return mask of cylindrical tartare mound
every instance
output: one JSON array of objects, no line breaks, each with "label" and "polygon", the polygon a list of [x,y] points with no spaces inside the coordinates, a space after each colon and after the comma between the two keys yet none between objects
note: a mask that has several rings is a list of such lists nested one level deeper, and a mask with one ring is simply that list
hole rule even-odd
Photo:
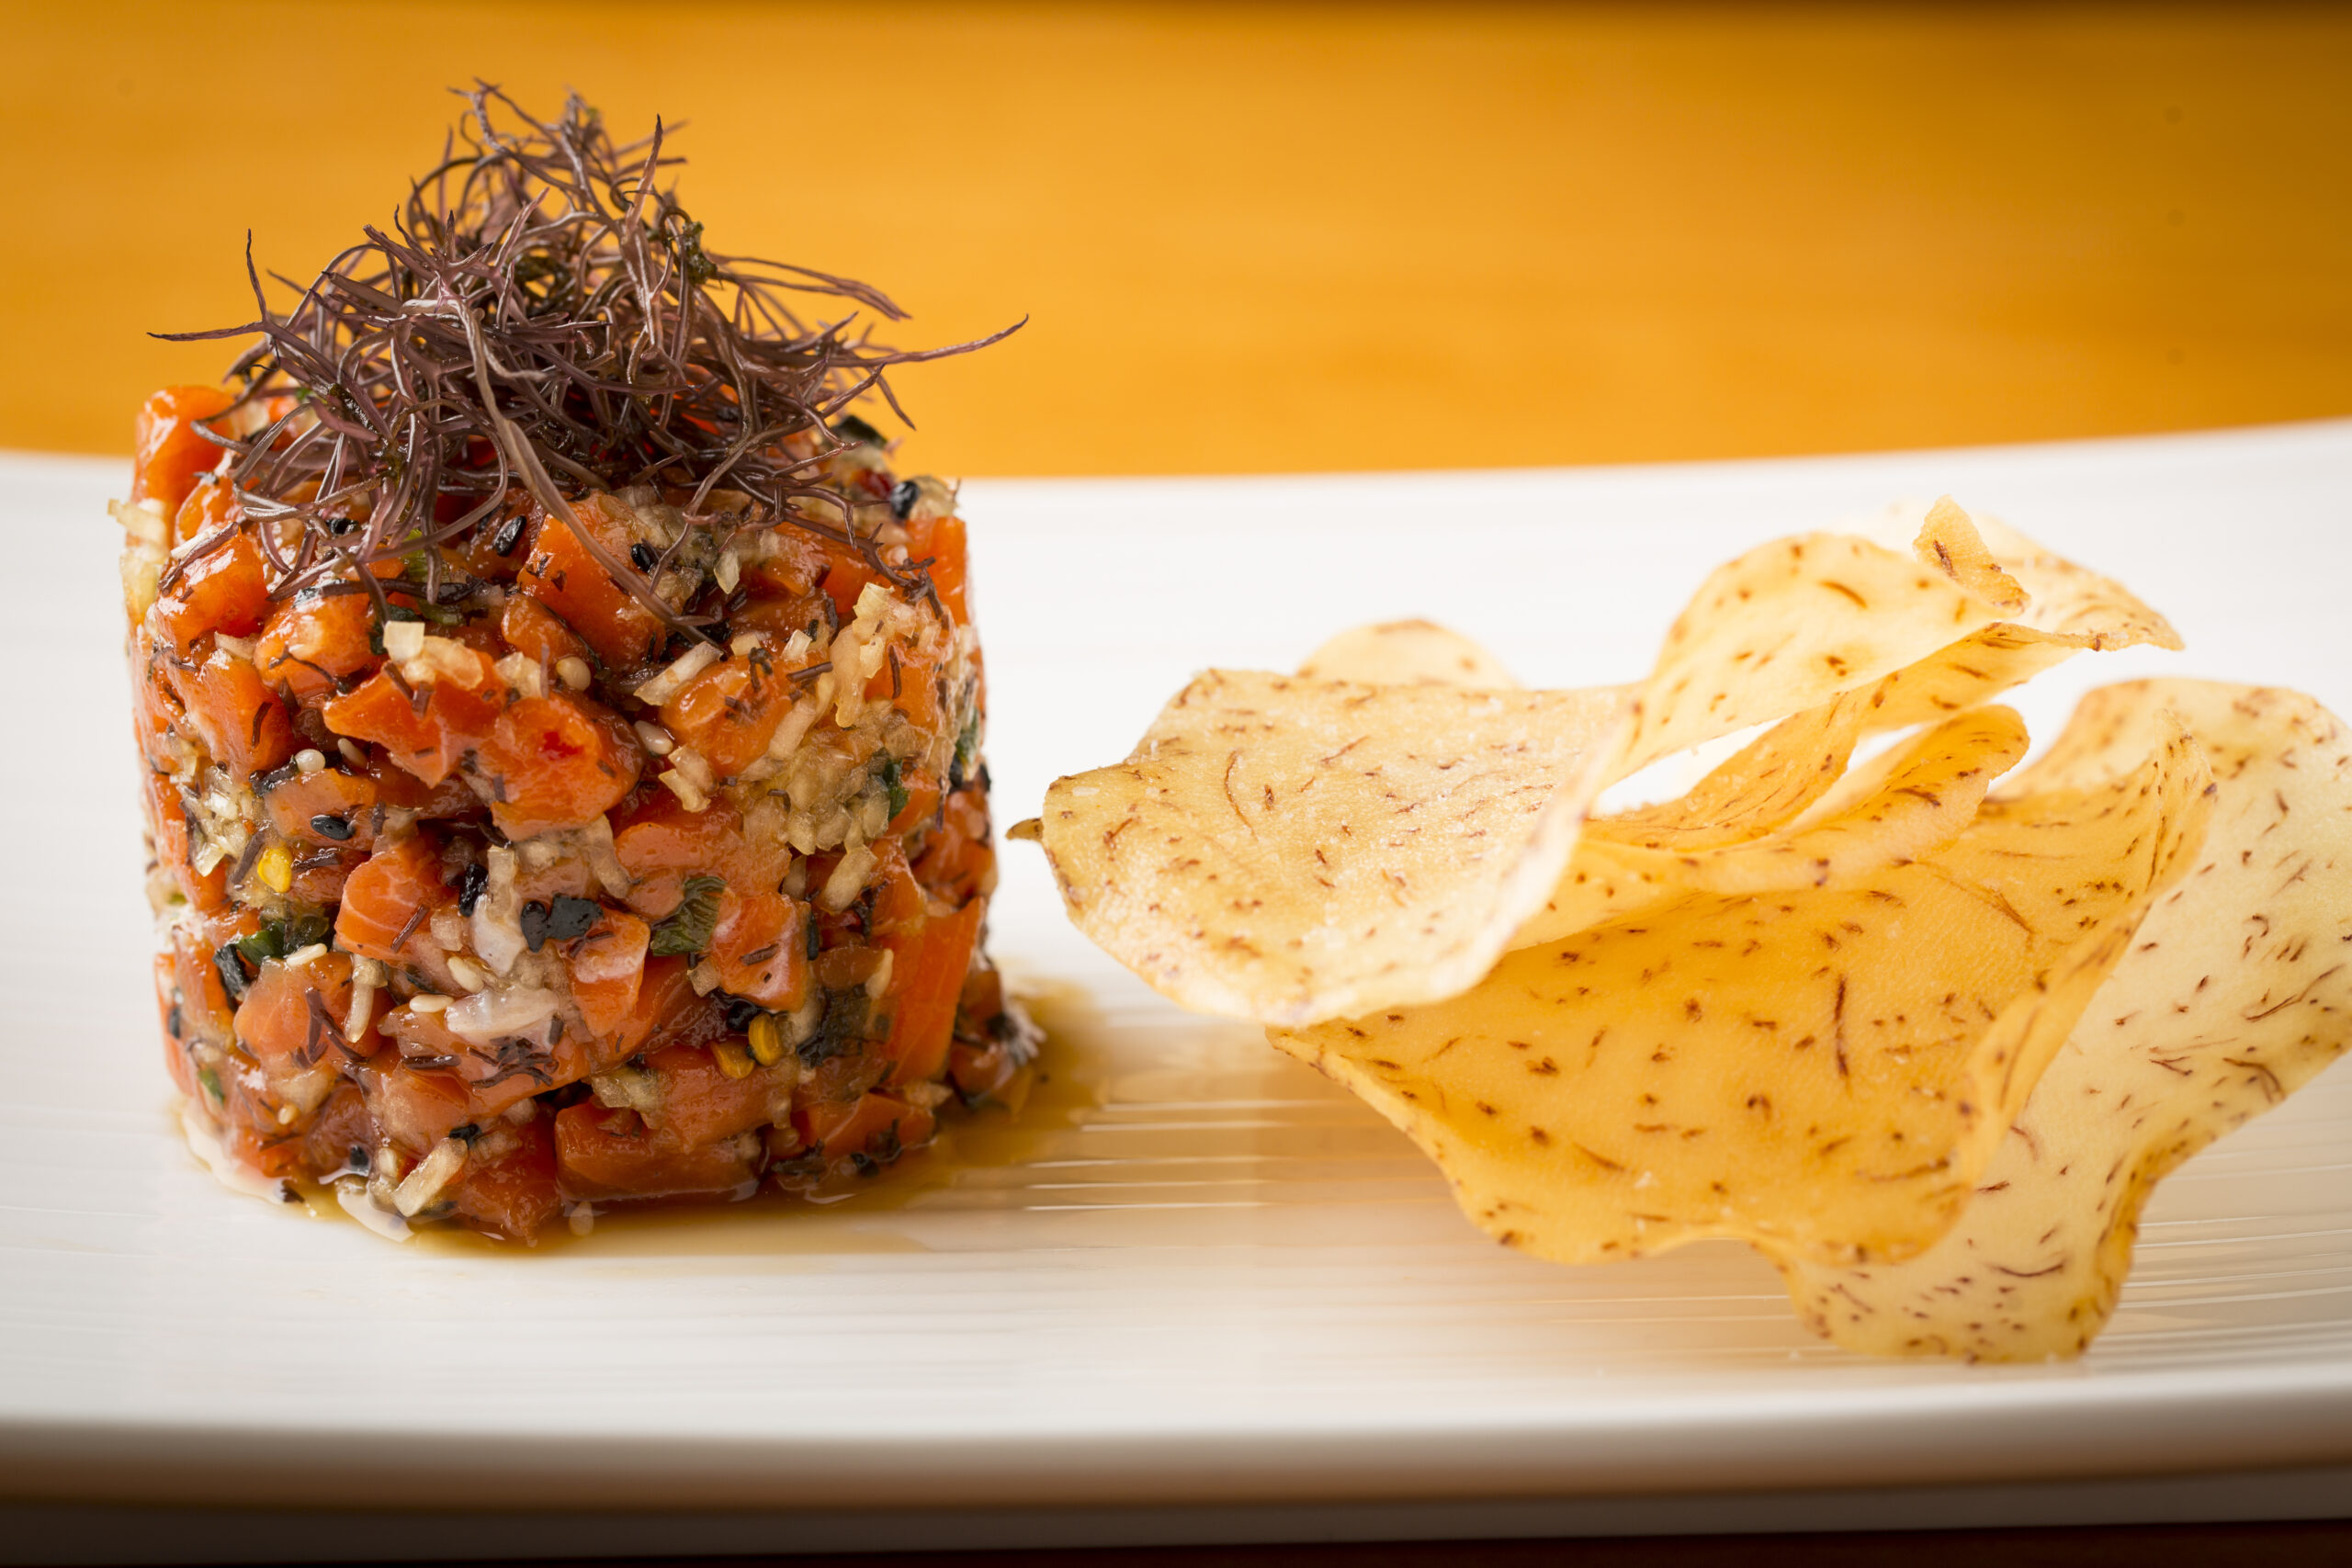
[{"label": "cylindrical tartare mound", "polygon": [[[892,473],[888,446],[842,407],[896,361],[831,328],[758,321],[724,290],[772,302],[747,265],[707,257],[673,198],[627,208],[637,167],[584,109],[508,142],[489,141],[490,95],[475,107],[492,152],[453,198],[422,183],[406,235],[350,253],[236,365],[230,387],[159,391],[141,412],[122,565],[165,1053],[192,1138],[226,1175],[322,1182],[379,1227],[438,1219],[517,1241],[617,1201],[837,1193],[928,1140],[947,1104],[1017,1094],[1035,1047],[982,945],[994,867],[981,742],[985,683],[966,595],[966,533],[947,486]],[[608,177],[571,183],[556,156],[586,149]]]}]

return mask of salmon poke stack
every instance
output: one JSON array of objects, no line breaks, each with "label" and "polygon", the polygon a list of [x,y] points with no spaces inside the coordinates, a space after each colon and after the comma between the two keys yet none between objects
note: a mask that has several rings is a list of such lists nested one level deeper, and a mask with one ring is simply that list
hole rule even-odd
[{"label": "salmon poke stack", "polygon": [[167,1058],[192,1138],[226,1175],[332,1183],[345,1206],[383,1227],[438,1219],[519,1241],[616,1201],[838,1193],[928,1139],[949,1105],[1018,1095],[1034,1044],[983,950],[994,865],[981,742],[985,684],[967,594],[966,533],[948,486],[893,471],[889,447],[852,403],[896,407],[890,368],[980,345],[902,353],[870,342],[864,323],[901,314],[883,294],[842,277],[713,253],[667,186],[661,135],[625,148],[577,101],[546,124],[483,88],[442,164],[419,181],[388,232],[371,228],[280,312],[254,278],[256,321],[193,338],[254,337],[220,387],[159,391],[141,411],[122,571],[160,948],[154,971]]}]

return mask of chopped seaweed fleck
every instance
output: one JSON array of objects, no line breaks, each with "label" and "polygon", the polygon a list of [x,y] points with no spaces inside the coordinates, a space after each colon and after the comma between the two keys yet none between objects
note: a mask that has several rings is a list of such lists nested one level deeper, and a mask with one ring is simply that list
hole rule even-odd
[{"label": "chopped seaweed fleck", "polygon": [[717,876],[700,875],[686,878],[677,909],[653,926],[648,943],[648,953],[659,956],[687,956],[700,953],[707,949],[718,918],[724,883]]}]

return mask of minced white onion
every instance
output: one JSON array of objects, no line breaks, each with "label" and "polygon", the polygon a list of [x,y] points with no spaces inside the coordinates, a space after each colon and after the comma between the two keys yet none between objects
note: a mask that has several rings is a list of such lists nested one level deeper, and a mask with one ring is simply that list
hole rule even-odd
[{"label": "minced white onion", "polygon": [[779,725],[769,745],[767,755],[779,761],[788,760],[819,717],[820,703],[805,697],[792,707]]},{"label": "minced white onion", "polygon": [[546,671],[537,660],[518,651],[510,653],[495,660],[493,667],[501,680],[524,698],[543,698],[547,694]]},{"label": "minced white onion", "polygon": [[515,986],[484,990],[449,1003],[443,1014],[443,1023],[453,1032],[475,1044],[487,1044],[496,1039],[531,1030],[559,1011],[560,998],[552,991],[537,987]]},{"label": "minced white onion", "polygon": [[422,621],[391,621],[383,626],[381,638],[387,656],[394,660],[404,662],[421,656],[425,636],[425,626]]},{"label": "minced white onion", "polygon": [[486,884],[476,902],[471,920],[472,946],[483,964],[499,976],[506,976],[528,944],[519,924],[520,901],[517,887],[517,862],[513,849],[493,845],[485,852]]},{"label": "minced white onion", "polygon": [[617,857],[612,829],[608,818],[601,816],[580,830],[580,838],[592,871],[605,893],[617,897],[628,893],[634,882]]},{"label": "minced white onion", "polygon": [[462,1171],[467,1156],[467,1145],[454,1139],[443,1139],[394,1190],[394,1206],[403,1218],[413,1218],[433,1204]]},{"label": "minced white onion", "polygon": [[697,814],[707,808],[710,802],[707,795],[680,771],[670,768],[658,775],[658,782],[672,790],[687,811]]},{"label": "minced white onion", "polygon": [[856,900],[879,861],[872,850],[861,844],[846,850],[820,891],[820,901],[826,908],[837,912],[845,909]]},{"label": "minced white onion", "polygon": [[667,668],[635,689],[635,695],[649,705],[659,706],[667,702],[690,680],[719,658],[721,650],[708,643],[698,642]]}]

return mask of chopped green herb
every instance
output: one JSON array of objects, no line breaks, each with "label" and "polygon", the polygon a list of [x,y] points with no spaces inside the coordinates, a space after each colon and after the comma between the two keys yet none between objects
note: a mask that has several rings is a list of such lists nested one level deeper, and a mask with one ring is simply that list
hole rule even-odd
[{"label": "chopped green herb", "polygon": [[980,745],[980,715],[976,708],[958,736],[950,769],[950,790],[960,790],[969,774],[972,761],[977,755]]},{"label": "chopped green herb", "polygon": [[910,796],[904,784],[902,765],[897,757],[884,751],[876,769],[876,775],[885,786],[888,798],[890,818],[895,820],[907,806]]},{"label": "chopped green herb", "polygon": [[678,908],[653,926],[647,948],[650,954],[663,956],[684,956],[701,953],[707,949],[720,912],[720,896],[726,885],[716,876],[701,875],[686,878]]},{"label": "chopped green herb", "polygon": [[209,1098],[217,1108],[225,1105],[225,1093],[216,1071],[209,1066],[198,1069],[198,1080]]}]

